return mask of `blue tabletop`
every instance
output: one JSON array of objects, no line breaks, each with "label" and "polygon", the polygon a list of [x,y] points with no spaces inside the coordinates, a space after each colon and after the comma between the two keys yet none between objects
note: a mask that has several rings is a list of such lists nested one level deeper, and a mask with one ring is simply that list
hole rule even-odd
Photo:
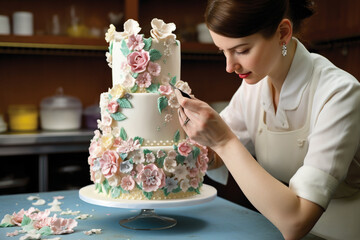
[{"label": "blue tabletop", "polygon": [[[119,225],[119,220],[135,216],[140,213],[140,209],[129,209],[113,208],[94,205],[85,202],[80,199],[78,191],[73,190],[71,191],[46,192],[31,194],[21,194],[0,196],[0,220],[6,214],[11,214],[19,211],[23,208],[26,210],[32,206],[33,201],[27,200],[27,197],[36,195],[45,200],[46,204],[39,206],[33,206],[42,211],[51,207],[46,205],[53,201],[53,196],[63,196],[61,208],[64,211],[69,209],[73,211],[80,211],[80,214],[91,214],[92,217],[82,220],[78,219],[78,225],[75,229],[74,233],[63,235],[54,235],[45,237],[49,239],[59,236],[62,240],[97,239],[129,239],[133,240],[140,239],[169,239],[173,240],[182,239],[231,239],[262,240],[283,239],[279,231],[264,217],[258,213],[226,200],[218,197],[213,201],[194,206],[173,208],[155,209],[155,212],[159,215],[170,217],[177,220],[177,225],[169,229],[148,231],[127,229]],[[9,227],[5,228],[0,228],[0,239],[18,239],[22,235],[12,238],[6,237],[6,233],[22,229],[19,227]],[[98,229],[102,228],[102,233],[88,236],[83,233],[91,229]],[[62,215],[58,217],[69,218],[73,218],[76,216],[66,215]]]}]

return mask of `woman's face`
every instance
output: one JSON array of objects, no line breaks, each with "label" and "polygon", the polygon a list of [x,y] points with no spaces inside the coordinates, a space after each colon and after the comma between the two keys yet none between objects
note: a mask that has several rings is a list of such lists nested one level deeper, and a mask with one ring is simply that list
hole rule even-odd
[{"label": "woman's face", "polygon": [[259,33],[240,38],[233,38],[225,37],[214,32],[210,31],[210,33],[216,46],[223,52],[226,58],[226,71],[230,73],[234,72],[237,74],[249,84],[255,84],[268,75],[276,71],[277,66],[281,57],[281,48],[279,43],[279,39],[274,36],[268,39],[266,39]]}]

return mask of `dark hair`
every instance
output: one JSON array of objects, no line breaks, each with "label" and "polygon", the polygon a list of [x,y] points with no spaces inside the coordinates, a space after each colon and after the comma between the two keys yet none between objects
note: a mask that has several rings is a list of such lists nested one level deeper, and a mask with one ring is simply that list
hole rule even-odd
[{"label": "dark hair", "polygon": [[248,36],[255,33],[261,33],[266,38],[271,37],[275,32],[279,24],[284,17],[290,19],[293,24],[293,32],[296,33],[300,30],[302,20],[313,15],[312,1],[306,0],[208,0],[208,2],[205,14],[205,21],[209,29],[219,34],[227,37],[238,38]]}]

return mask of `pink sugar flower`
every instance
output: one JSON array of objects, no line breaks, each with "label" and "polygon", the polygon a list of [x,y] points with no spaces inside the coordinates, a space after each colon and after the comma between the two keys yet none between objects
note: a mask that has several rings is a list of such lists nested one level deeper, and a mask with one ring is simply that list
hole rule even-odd
[{"label": "pink sugar flower", "polygon": [[191,170],[190,168],[189,174],[190,178],[193,178],[197,176],[199,172],[198,168],[192,168]]},{"label": "pink sugar flower", "polygon": [[160,85],[159,89],[158,89],[161,94],[166,95],[170,95],[173,91],[170,85]]},{"label": "pink sugar flower", "polygon": [[190,186],[194,188],[197,188],[199,186],[199,182],[198,178],[191,178],[190,181]]},{"label": "pink sugar flower", "polygon": [[128,153],[139,149],[141,145],[139,141],[140,140],[135,140],[135,141],[131,138],[126,141],[121,139],[120,138],[120,142],[117,142],[117,152],[124,153]]},{"label": "pink sugar flower", "polygon": [[149,164],[145,166],[144,166],[143,170],[139,173],[138,177],[141,183],[142,183],[143,189],[146,192],[150,192],[155,191],[165,186],[165,182],[166,176],[163,171],[163,170],[158,168],[155,164]]},{"label": "pink sugar flower", "polygon": [[133,189],[134,189],[135,185],[135,182],[132,176],[126,176],[122,178],[121,182],[121,186],[124,190],[129,191]]},{"label": "pink sugar flower", "polygon": [[145,44],[144,43],[142,39],[142,36],[140,35],[136,35],[132,34],[128,39],[128,41],[127,46],[128,46],[130,50],[139,50],[143,49]]},{"label": "pink sugar flower", "polygon": [[178,146],[178,152],[183,156],[187,157],[192,150],[191,146],[186,142],[181,142]]},{"label": "pink sugar flower", "polygon": [[54,217],[49,218],[48,225],[51,229],[53,234],[57,235],[61,234],[65,234],[74,232],[73,227],[74,229],[77,225],[78,224],[76,220],[72,219],[57,218],[55,214]]},{"label": "pink sugar flower", "polygon": [[105,151],[101,160],[101,161],[103,165],[101,171],[106,178],[108,178],[112,176],[118,171],[119,167],[119,156],[115,151],[111,150],[106,150],[108,151]]},{"label": "pink sugar flower", "polygon": [[153,62],[149,62],[148,67],[148,72],[153,76],[159,76],[161,71],[161,66],[158,64]]},{"label": "pink sugar flower", "polygon": [[111,101],[110,101],[107,107],[109,113],[116,113],[118,111],[119,107],[119,105],[117,101],[115,100]]},{"label": "pink sugar flower", "polygon": [[150,56],[148,52],[143,50],[139,50],[141,51],[137,51],[130,53],[127,57],[127,61],[131,68],[131,71],[135,73],[140,73],[145,71],[147,67],[150,60]]},{"label": "pink sugar flower", "polygon": [[139,87],[146,88],[148,88],[151,84],[151,79],[152,79],[150,74],[148,72],[144,72],[144,73],[139,74],[136,80],[136,84],[137,83]]}]

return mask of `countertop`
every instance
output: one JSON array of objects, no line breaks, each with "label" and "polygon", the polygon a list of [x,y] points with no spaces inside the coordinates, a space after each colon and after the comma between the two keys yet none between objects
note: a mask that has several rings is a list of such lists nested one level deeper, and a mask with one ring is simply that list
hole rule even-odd
[{"label": "countertop", "polygon": [[[52,235],[45,238],[49,239],[60,236],[62,240],[97,239],[133,239],[131,240],[144,239],[150,240],[155,239],[169,239],[173,240],[182,239],[235,239],[258,240],[276,240],[283,239],[280,233],[265,217],[258,213],[231,202],[217,196],[213,201],[193,206],[170,208],[155,209],[155,212],[159,215],[170,217],[177,220],[177,225],[169,229],[148,231],[127,229],[119,225],[119,220],[139,215],[140,209],[133,209],[113,208],[94,205],[85,202],[80,199],[78,190],[72,190],[70,191],[45,192],[30,194],[21,194],[0,196],[0,218],[2,219],[5,214],[9,214],[20,211],[23,207],[25,210],[29,209],[34,201],[27,200],[28,196],[35,195],[47,201],[46,204],[41,206],[34,206],[42,211],[50,207],[47,204],[53,201],[53,196],[63,196],[61,208],[64,211],[69,209],[73,211],[80,211],[80,214],[91,214],[92,217],[82,220],[78,220],[78,225],[75,229],[74,233],[63,235]],[[6,237],[6,232],[13,232],[21,227],[10,227],[8,228],[0,228],[0,239],[19,239],[23,234],[13,238]],[[102,233],[88,236],[83,233],[91,229],[98,229],[102,228]],[[60,215],[57,211],[58,217],[69,218],[73,218],[76,216],[66,215]],[[305,239],[321,239],[309,234]]]}]

